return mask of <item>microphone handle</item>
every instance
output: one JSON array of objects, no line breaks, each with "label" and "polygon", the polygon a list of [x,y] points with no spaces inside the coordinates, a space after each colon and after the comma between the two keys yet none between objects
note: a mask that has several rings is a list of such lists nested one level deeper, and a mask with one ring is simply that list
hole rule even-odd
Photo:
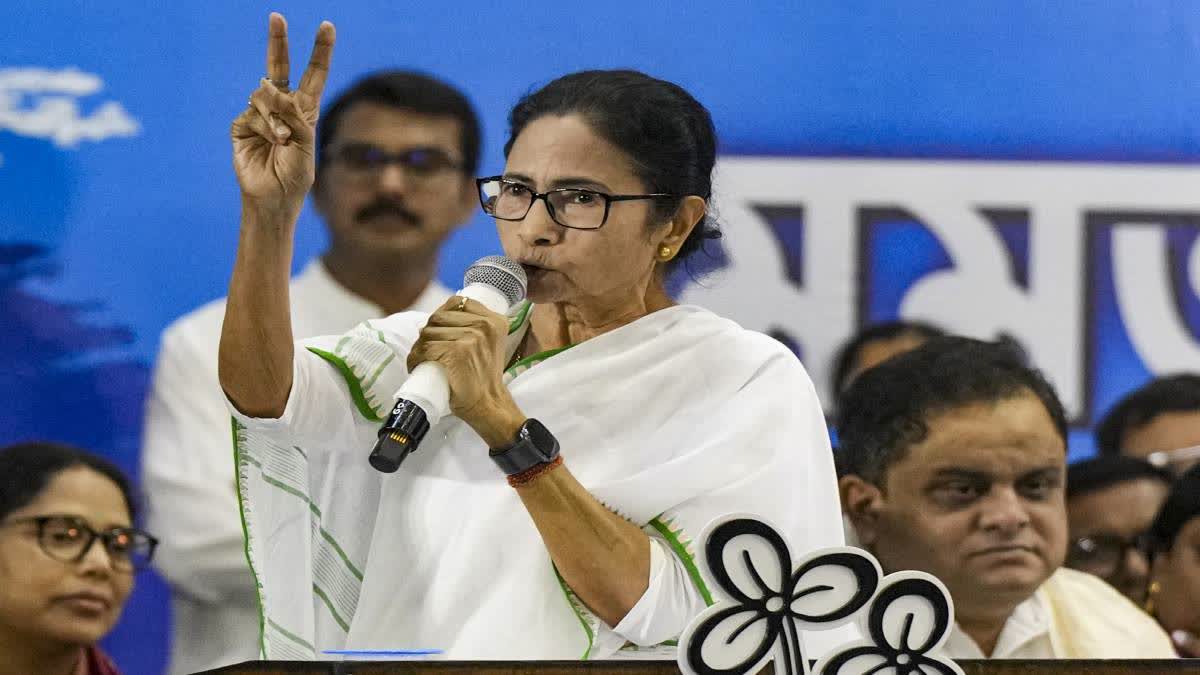
[{"label": "microphone handle", "polygon": [[[444,416],[449,415],[449,392],[448,383],[443,367],[435,362],[425,362],[415,366],[409,377],[393,395],[393,400],[406,400],[415,403],[425,411],[430,426],[436,425]],[[509,306],[507,298],[491,285],[477,283],[469,285],[455,296],[476,300],[492,311],[503,314],[508,312]]]},{"label": "microphone handle", "polygon": [[[442,366],[435,362],[425,362],[417,365],[394,396],[396,403],[379,432],[377,441],[369,457],[370,464],[379,471],[387,473],[395,472],[405,458],[417,448],[430,428],[450,412],[448,381]],[[508,298],[496,288],[488,284],[476,283],[467,286],[456,295],[478,301],[496,313],[506,313],[509,308]]]}]

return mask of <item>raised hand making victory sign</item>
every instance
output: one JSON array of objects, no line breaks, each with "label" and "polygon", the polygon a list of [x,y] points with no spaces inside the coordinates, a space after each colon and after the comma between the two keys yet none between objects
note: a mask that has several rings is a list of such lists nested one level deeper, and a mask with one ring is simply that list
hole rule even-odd
[{"label": "raised hand making victory sign", "polygon": [[[293,346],[288,287],[295,224],[315,176],[315,139],[320,100],[327,79],[336,32],[331,22],[321,22],[310,59],[298,88],[290,90],[287,24],[282,14],[270,14],[266,74],[250,98],[248,108],[235,119],[231,129],[234,165],[242,195],[242,219],[238,254],[232,275],[218,363],[223,388],[240,409],[259,414],[282,412],[277,403],[285,400],[290,389]],[[236,355],[257,353],[259,358],[243,359]]]},{"label": "raised hand making victory sign", "polygon": [[308,65],[297,88],[291,91],[287,23],[283,16],[272,12],[269,21],[266,76],[250,97],[249,107],[234,120],[231,130],[235,169],[244,199],[252,200],[263,206],[300,205],[313,182],[315,171],[315,133],[320,101],[329,70],[335,38],[335,27],[327,20],[319,26]]},{"label": "raised hand making victory sign", "polygon": [[[277,15],[253,20],[253,47],[232,76],[241,84],[227,101],[234,171],[241,187],[240,243],[229,298],[206,303],[174,321],[163,332],[146,409],[142,465],[152,526],[162,533],[157,566],[171,584],[174,622],[170,674],[205,671],[258,656],[259,614],[254,575],[247,561],[238,496],[228,488],[234,477],[229,458],[229,413],[220,382],[240,407],[266,414],[281,409],[289,394],[304,390],[303,381],[293,387],[293,339],[337,334],[400,312],[433,312],[451,295],[438,279],[439,251],[446,239],[479,209],[475,179],[480,149],[478,118],[467,96],[451,84],[419,72],[390,68],[349,76],[337,92],[326,86],[334,38],[333,26],[315,20],[301,28]],[[320,254],[292,269],[293,236],[301,210],[310,206],[328,241]],[[314,42],[289,55],[289,32]],[[219,341],[227,348],[218,359]]]}]

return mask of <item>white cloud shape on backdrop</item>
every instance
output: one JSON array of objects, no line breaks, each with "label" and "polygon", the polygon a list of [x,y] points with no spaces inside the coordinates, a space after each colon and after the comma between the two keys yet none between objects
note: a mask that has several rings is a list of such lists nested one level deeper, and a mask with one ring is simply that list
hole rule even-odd
[{"label": "white cloud shape on backdrop", "polygon": [[104,82],[97,76],[72,67],[59,70],[31,67],[0,68],[0,131],[10,131],[25,137],[46,139],[63,149],[76,149],[81,141],[101,141],[109,138],[136,136],[140,131],[140,125],[118,101],[106,101],[89,114],[82,113],[78,99],[93,95],[102,90]]}]

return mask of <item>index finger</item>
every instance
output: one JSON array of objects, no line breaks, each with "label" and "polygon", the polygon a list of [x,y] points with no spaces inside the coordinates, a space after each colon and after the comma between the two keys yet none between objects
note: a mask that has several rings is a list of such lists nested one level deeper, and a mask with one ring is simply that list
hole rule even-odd
[{"label": "index finger", "polygon": [[323,21],[318,29],[310,59],[299,86],[300,90],[304,92],[315,100],[319,100],[325,86],[331,62],[333,49],[336,37],[334,25],[328,21]]},{"label": "index finger", "polygon": [[267,77],[272,80],[283,82],[288,80],[290,68],[289,59],[289,50],[286,21],[280,13],[271,12],[269,19],[267,58]]}]

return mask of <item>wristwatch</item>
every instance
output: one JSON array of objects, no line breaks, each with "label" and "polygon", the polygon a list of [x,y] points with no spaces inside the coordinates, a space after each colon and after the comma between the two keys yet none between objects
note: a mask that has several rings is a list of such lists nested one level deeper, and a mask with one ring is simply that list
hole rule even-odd
[{"label": "wristwatch", "polygon": [[559,445],[557,440],[538,420],[530,418],[523,423],[518,432],[515,442],[507,447],[492,448],[488,454],[507,475],[515,475],[541,464],[553,461],[559,454]]}]

